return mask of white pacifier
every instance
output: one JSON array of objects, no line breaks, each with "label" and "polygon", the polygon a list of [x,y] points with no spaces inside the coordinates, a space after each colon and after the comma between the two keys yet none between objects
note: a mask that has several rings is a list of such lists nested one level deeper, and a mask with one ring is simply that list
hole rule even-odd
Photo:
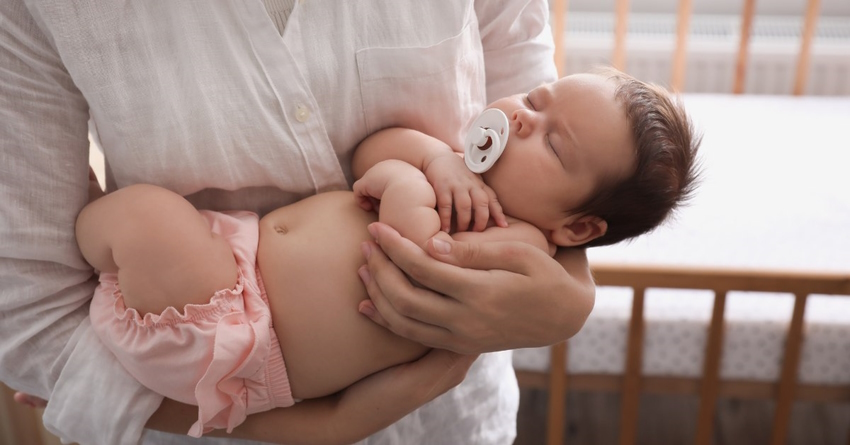
[{"label": "white pacifier", "polygon": [[490,108],[483,111],[474,122],[466,137],[464,145],[464,160],[468,169],[477,174],[485,172],[491,168],[503,153],[510,133],[508,118],[500,109]]}]

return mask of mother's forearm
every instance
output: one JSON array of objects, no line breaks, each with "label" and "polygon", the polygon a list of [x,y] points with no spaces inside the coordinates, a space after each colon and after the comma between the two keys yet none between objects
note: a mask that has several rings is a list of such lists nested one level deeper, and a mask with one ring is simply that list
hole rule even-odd
[{"label": "mother's forearm", "polygon": [[[331,396],[323,398],[307,400],[287,408],[278,408],[268,411],[252,414],[229,434],[224,430],[215,430],[206,434],[207,436],[246,439],[274,443],[313,445],[339,445],[356,442],[381,428],[367,429],[368,424],[354,425],[346,425],[345,419],[338,419],[336,413],[339,402],[339,396]],[[148,421],[145,427],[174,434],[185,434],[198,417],[198,408],[168,399],[164,399],[160,407]]]},{"label": "mother's forearm", "polygon": [[[293,445],[333,445],[354,443],[389,426],[403,417],[461,382],[476,357],[456,354],[442,350],[433,350],[418,360],[386,369],[363,379],[334,395],[316,399],[305,400],[287,408],[279,408],[251,415],[230,434],[222,430],[213,431],[209,435],[213,436],[238,438]],[[197,407],[183,404],[166,399],[147,423],[148,428],[185,435],[197,417]]]},{"label": "mother's forearm", "polygon": [[564,296],[560,313],[564,317],[558,341],[565,340],[572,337],[582,328],[593,308],[595,301],[595,285],[588,262],[585,249],[577,248],[563,248],[558,248],[554,258],[562,266],[569,276],[564,285]]},{"label": "mother's forearm", "polygon": [[[337,419],[336,408],[339,402],[339,396],[330,396],[324,398],[307,400],[287,408],[278,408],[268,411],[252,414],[229,434],[224,430],[215,430],[206,434],[207,436],[236,438],[275,443],[314,445],[340,445],[354,442],[366,437],[380,428],[368,429],[369,424],[353,425],[346,425],[345,419]],[[145,427],[175,434],[185,434],[198,417],[198,408],[168,399],[164,399],[160,407],[149,420]]]}]

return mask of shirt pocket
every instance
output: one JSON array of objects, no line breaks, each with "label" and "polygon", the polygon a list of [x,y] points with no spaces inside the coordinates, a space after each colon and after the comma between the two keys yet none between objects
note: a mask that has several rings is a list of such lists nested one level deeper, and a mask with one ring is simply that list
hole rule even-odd
[{"label": "shirt pocket", "polygon": [[416,129],[446,142],[456,149],[461,148],[466,126],[483,108],[486,97],[483,56],[476,22],[472,19],[455,35],[430,46],[408,47],[374,47],[357,50],[356,56],[364,118],[369,134],[384,128],[397,126]]}]

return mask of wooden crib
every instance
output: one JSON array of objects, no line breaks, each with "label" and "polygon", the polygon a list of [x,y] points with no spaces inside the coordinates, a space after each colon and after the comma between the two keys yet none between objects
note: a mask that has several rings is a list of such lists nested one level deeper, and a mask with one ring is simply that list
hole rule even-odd
[{"label": "wooden crib", "polygon": [[[825,272],[811,268],[735,267],[741,263],[700,265],[698,261],[684,265],[664,264],[663,255],[658,255],[652,261],[642,262],[639,255],[620,265],[615,255],[610,255],[599,262],[590,256],[597,285],[625,287],[632,289],[631,313],[628,324],[622,373],[598,372],[568,373],[568,342],[549,347],[548,369],[531,369],[515,357],[518,379],[522,388],[542,388],[548,392],[547,445],[564,445],[567,417],[565,395],[570,391],[615,392],[621,395],[619,418],[619,444],[636,444],[638,428],[638,403],[641,394],[679,394],[698,395],[699,401],[693,444],[713,444],[717,398],[770,399],[776,401],[770,443],[776,445],[786,444],[792,405],[797,400],[832,402],[850,402],[850,384],[799,383],[798,378],[802,346],[805,340],[804,317],[807,301],[811,295],[850,296],[850,262],[835,264]],[[720,377],[727,309],[727,295],[732,291],[784,293],[793,295],[793,308],[784,339],[784,352],[778,379],[774,381],[730,380]],[[713,305],[709,319],[701,374],[697,376],[672,376],[646,375],[642,373],[646,324],[645,293],[648,288],[703,289],[713,293]],[[803,95],[807,80],[812,43],[820,6],[818,0],[808,0],[793,86],[789,89],[795,96]],[[744,0],[734,80],[729,102],[731,110],[737,106],[735,96],[744,93],[750,33],[755,13],[755,0]],[[684,83],[691,5],[691,0],[679,0],[677,38],[672,56],[671,89],[680,92]],[[610,59],[612,64],[626,71],[626,36],[629,0],[616,0],[614,48]],[[552,25],[556,43],[556,59],[562,71],[565,54],[570,51],[569,42],[564,42],[567,0],[552,0]],[[834,150],[850,151],[850,138],[841,136],[834,144]],[[840,102],[826,101],[826,106],[850,110],[850,98],[842,98]],[[794,100],[769,102],[795,108]],[[846,209],[849,198],[839,198],[838,205]],[[847,255],[834,257],[844,261]],[[719,131],[716,126],[705,131]],[[663,239],[663,233],[653,239]]]},{"label": "wooden crib", "polygon": [[[694,444],[711,444],[716,401],[720,397],[773,398],[776,402],[771,445],[785,444],[792,403],[796,400],[812,400],[828,402],[850,401],[850,386],[816,385],[800,385],[796,380],[803,337],[803,318],[807,299],[810,294],[850,295],[850,274],[743,270],[701,269],[673,267],[618,265],[596,265],[593,271],[598,285],[625,286],[635,290],[628,333],[625,373],[619,376],[597,374],[568,375],[566,371],[567,342],[552,346],[550,353],[550,369],[546,373],[516,370],[521,387],[547,389],[549,396],[547,427],[547,445],[563,444],[566,418],[564,394],[569,390],[621,392],[622,396],[620,416],[620,444],[634,444],[637,435],[638,405],[640,393],[675,394],[699,394],[700,400]],[[744,381],[721,381],[719,377],[720,361],[724,332],[723,320],[727,293],[731,291],[788,292],[794,295],[793,313],[785,342],[785,353],[779,381],[775,383]],[[665,377],[649,377],[640,375],[644,334],[644,295],[647,288],[682,288],[711,290],[715,295],[702,374],[699,378]]]}]

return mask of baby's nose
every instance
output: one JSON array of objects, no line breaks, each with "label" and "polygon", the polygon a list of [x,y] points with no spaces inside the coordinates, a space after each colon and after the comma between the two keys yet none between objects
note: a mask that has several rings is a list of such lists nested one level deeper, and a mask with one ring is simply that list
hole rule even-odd
[{"label": "baby's nose", "polygon": [[520,109],[512,112],[511,121],[514,128],[512,128],[512,134],[516,134],[517,136],[524,137],[533,131],[535,123],[535,117],[530,110]]}]

